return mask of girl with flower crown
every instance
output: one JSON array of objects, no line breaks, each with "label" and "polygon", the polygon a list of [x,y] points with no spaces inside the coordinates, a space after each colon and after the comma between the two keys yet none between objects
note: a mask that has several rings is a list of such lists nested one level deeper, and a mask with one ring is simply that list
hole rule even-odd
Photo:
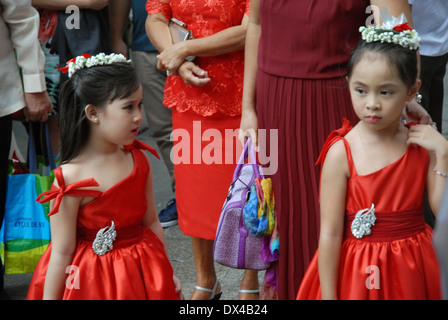
[{"label": "girl with flower crown", "polygon": [[38,196],[38,202],[51,201],[50,221],[52,241],[36,268],[29,289],[27,299],[93,299],[97,300],[134,299],[177,299],[182,296],[179,281],[174,275],[167,253],[163,230],[158,219],[154,203],[151,166],[148,156],[139,149],[145,149],[158,156],[153,148],[135,139],[142,120],[141,106],[142,98],[142,89],[134,69],[124,56],[99,54],[95,56],[84,55],[71,60],[63,71],[68,72],[69,80],[64,83],[61,93],[60,125],[61,133],[61,166],[55,170],[55,182],[51,190]]},{"label": "girl with flower crown", "polygon": [[406,103],[415,97],[419,88],[417,61],[418,34],[405,24],[391,30],[361,27],[363,39],[355,48],[349,60],[347,77],[353,108],[360,121],[352,128],[348,120],[344,119],[342,128],[331,133],[317,162],[322,164],[321,171],[320,198],[321,228],[318,249],[305,275],[296,299],[441,299],[438,263],[432,243],[432,229],[425,223],[423,213],[425,188],[433,211],[437,212],[442,198],[448,170],[448,142],[433,126],[413,123],[407,128],[399,121]]}]

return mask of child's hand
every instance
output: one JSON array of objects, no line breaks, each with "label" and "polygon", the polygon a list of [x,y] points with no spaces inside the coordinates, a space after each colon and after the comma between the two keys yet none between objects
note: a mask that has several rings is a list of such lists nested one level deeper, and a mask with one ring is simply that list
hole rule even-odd
[{"label": "child's hand", "polygon": [[174,273],[173,278],[175,285],[175,289],[176,293],[181,300],[185,300],[184,296],[183,296],[181,283],[177,276]]},{"label": "child's hand", "polygon": [[413,125],[409,130],[408,134],[408,138],[407,142],[409,146],[411,144],[416,144],[421,146],[428,150],[428,151],[432,151],[437,154],[445,154],[448,150],[448,142],[443,135],[436,130],[434,126],[430,125]]}]

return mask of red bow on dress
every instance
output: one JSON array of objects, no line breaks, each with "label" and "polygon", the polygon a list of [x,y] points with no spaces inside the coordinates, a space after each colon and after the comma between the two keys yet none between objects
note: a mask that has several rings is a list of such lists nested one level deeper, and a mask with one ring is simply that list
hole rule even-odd
[{"label": "red bow on dress", "polygon": [[133,150],[131,149],[137,148],[142,150],[146,150],[153,154],[154,156],[160,160],[160,158],[156,150],[152,147],[147,144],[135,139],[133,143],[124,146],[124,149],[128,151]]},{"label": "red bow on dress", "polygon": [[320,155],[315,165],[322,164],[324,160],[329,148],[337,141],[341,139],[341,137],[345,136],[352,128],[352,127],[349,122],[350,121],[345,118],[343,118],[343,120],[342,127],[336,130],[332,131],[330,135],[328,137],[323,147]]},{"label": "red bow on dress", "polygon": [[54,170],[59,186],[60,187],[52,186],[51,190],[45,192],[41,194],[37,197],[36,201],[40,203],[44,203],[49,201],[53,199],[56,199],[53,207],[48,216],[50,216],[58,212],[59,207],[63,196],[65,195],[83,197],[88,196],[92,196],[97,198],[103,193],[97,190],[79,189],[80,188],[88,187],[99,186],[98,182],[92,178],[86,179],[66,186],[60,168]]}]

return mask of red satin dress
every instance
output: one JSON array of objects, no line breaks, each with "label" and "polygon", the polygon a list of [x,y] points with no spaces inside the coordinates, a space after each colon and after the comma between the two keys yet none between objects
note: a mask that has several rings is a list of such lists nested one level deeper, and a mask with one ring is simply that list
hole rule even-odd
[{"label": "red satin dress", "polygon": [[[424,195],[429,160],[428,151],[418,146],[409,146],[406,152],[400,159],[377,171],[367,175],[358,175],[351,156],[350,147],[344,136],[352,128],[346,120],[342,129],[336,130],[330,135],[325,144],[319,160],[323,160],[328,149],[335,141],[342,140],[346,149],[350,173],[347,192],[344,237],[341,250],[338,285],[338,298],[354,300],[392,300],[441,299],[440,277],[438,263],[432,243],[432,229],[425,223],[423,215]],[[305,275],[297,295],[297,299],[321,299],[321,295],[318,268],[318,253],[317,251]],[[357,239],[352,232],[351,226],[357,212],[363,209],[370,209],[374,204],[376,221],[371,227],[371,234]]]},{"label": "red satin dress", "polygon": [[[162,243],[152,230],[142,226],[142,220],[146,212],[147,205],[145,192],[148,175],[150,168],[143,152],[137,148],[146,149],[154,153],[154,149],[147,145],[136,140],[133,145],[127,147],[132,153],[134,160],[134,169],[129,176],[104,192],[82,189],[90,186],[98,186],[97,182],[92,178],[69,185],[65,185],[64,179],[60,168],[55,170],[55,175],[60,188],[53,187],[51,191],[47,192],[38,197],[39,202],[48,201],[55,198],[55,204],[49,215],[56,213],[60,202],[63,196],[92,196],[97,198],[79,208],[77,227],[77,244],[71,265],[71,269],[67,270],[67,276],[63,299],[72,300],[144,300],[178,299],[175,290],[172,267],[167,257]],[[51,253],[51,243],[42,257],[34,272],[26,299],[42,299],[46,273]],[[92,246],[99,230],[110,226],[113,220],[116,232],[116,238],[112,244],[113,248],[109,251],[102,255],[95,253]]]}]

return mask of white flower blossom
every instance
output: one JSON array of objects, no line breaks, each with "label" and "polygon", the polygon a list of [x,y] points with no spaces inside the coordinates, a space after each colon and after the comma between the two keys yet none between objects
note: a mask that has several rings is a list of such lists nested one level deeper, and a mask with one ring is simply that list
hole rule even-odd
[{"label": "white flower blossom", "polygon": [[67,75],[70,77],[77,71],[85,67],[89,68],[98,65],[106,65],[121,62],[130,63],[131,60],[128,60],[125,56],[121,54],[117,54],[113,53],[107,56],[105,53],[100,53],[96,55],[86,58],[83,56],[77,56],[75,62],[70,62],[68,66],[69,70]]},{"label": "white flower blossom", "polygon": [[390,31],[372,26],[366,27],[362,26],[359,30],[362,35],[362,39],[369,43],[379,41],[382,43],[386,42],[400,45],[411,50],[415,50],[418,49],[420,40],[421,40],[416,30],[407,30],[399,32],[395,31]]}]

